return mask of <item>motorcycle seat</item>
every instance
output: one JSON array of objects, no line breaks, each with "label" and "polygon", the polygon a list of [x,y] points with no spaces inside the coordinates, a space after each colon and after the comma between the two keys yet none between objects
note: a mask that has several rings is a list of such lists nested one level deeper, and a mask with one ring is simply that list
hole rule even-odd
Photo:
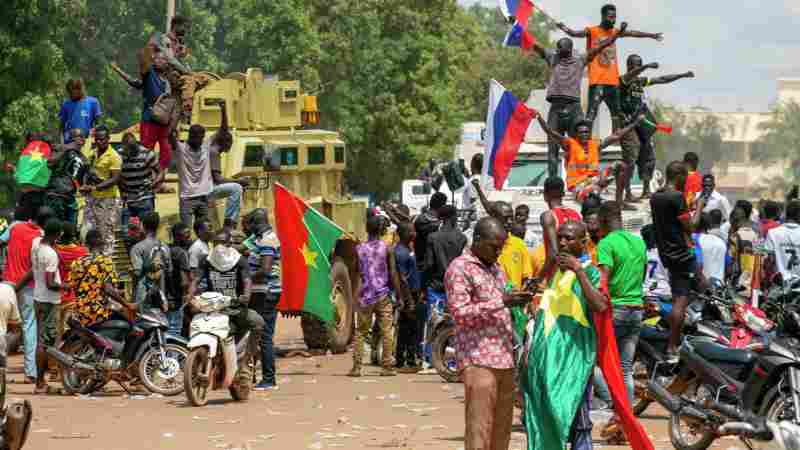
[{"label": "motorcycle seat", "polygon": [[725,362],[745,365],[753,363],[757,356],[752,350],[730,348],[730,347],[713,342],[694,342],[693,345],[698,354],[711,361]]},{"label": "motorcycle seat", "polygon": [[95,332],[101,335],[109,338],[113,340],[124,340],[125,336],[131,331],[131,325],[128,321],[111,319],[91,326],[90,329]]}]

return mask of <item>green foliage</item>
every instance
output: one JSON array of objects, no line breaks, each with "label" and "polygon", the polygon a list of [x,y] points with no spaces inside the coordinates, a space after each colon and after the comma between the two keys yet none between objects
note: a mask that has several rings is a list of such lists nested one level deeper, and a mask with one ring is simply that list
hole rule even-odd
[{"label": "green foliage", "polygon": [[653,111],[659,121],[670,123],[674,130],[671,135],[657,134],[656,139],[656,154],[657,160],[664,165],[671,161],[683,159],[683,155],[687,152],[694,152],[699,155],[702,171],[711,171],[715,166],[726,171],[729,157],[722,139],[724,125],[718,116],[711,114],[704,115],[699,120],[690,118],[670,106],[656,103]]},{"label": "green foliage", "polygon": [[786,161],[792,168],[788,182],[797,183],[800,179],[797,169],[800,164],[800,104],[791,101],[779,104],[772,112],[772,117],[761,126],[764,133],[759,143],[759,151],[752,153],[751,158],[761,165],[765,167],[774,163]]},{"label": "green foliage", "polygon": [[[535,54],[499,47],[509,27],[496,9],[477,6],[466,9],[450,0],[195,0],[179,2],[178,13],[191,19],[192,27],[187,41],[193,52],[189,62],[194,70],[221,73],[240,72],[255,66],[286,79],[300,79],[307,92],[318,93],[323,127],[339,130],[350,147],[348,183],[353,191],[385,197],[398,190],[402,179],[415,175],[430,158],[449,159],[460,137],[461,123],[485,118],[489,79],[495,78],[524,101],[531,89],[543,87],[546,68]],[[38,128],[52,132],[58,127],[56,113],[64,95],[64,83],[75,76],[84,80],[87,93],[100,99],[107,125],[118,130],[138,122],[142,100],[139,92],[128,87],[108,66],[114,61],[135,77],[139,73],[137,54],[154,31],[164,31],[164,0],[8,0],[0,22],[0,139],[5,143],[3,155],[15,154],[24,132]],[[543,45],[549,45],[545,24],[532,20],[531,29]]]}]

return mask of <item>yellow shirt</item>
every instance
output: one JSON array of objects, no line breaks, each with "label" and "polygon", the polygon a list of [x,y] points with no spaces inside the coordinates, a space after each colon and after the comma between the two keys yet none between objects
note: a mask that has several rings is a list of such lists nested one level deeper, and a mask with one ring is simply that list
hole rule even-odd
[{"label": "yellow shirt", "polygon": [[532,273],[535,275],[540,273],[544,266],[546,259],[546,249],[544,244],[542,243],[530,251],[530,257],[532,269]]},{"label": "yellow shirt", "polygon": [[[111,172],[121,170],[122,160],[117,152],[113,148],[109,147],[102,155],[96,156],[96,149],[91,148],[83,152],[88,161],[89,167],[93,169],[96,174],[103,182],[111,178]],[[91,194],[94,198],[115,198],[119,197],[119,190],[117,184],[106,189],[93,191]]]},{"label": "yellow shirt", "polygon": [[533,274],[532,266],[527,247],[523,240],[515,236],[509,234],[498,262],[509,280],[516,289],[522,289],[522,280],[528,278],[532,278]]}]

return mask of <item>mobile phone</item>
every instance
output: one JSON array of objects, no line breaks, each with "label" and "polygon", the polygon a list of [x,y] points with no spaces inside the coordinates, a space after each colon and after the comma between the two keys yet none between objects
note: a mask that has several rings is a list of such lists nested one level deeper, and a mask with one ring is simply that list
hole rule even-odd
[{"label": "mobile phone", "polygon": [[526,281],[526,282],[523,288],[524,291],[531,292],[536,292],[540,283],[541,283],[541,279],[539,278],[531,278]]}]

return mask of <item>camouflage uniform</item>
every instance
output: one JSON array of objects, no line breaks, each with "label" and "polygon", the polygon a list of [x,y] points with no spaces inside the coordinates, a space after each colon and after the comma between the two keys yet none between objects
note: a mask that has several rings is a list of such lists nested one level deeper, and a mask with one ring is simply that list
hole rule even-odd
[{"label": "camouflage uniform", "polygon": [[115,225],[118,219],[118,213],[119,207],[118,202],[118,198],[96,198],[90,195],[86,197],[86,205],[84,215],[84,222],[88,226],[99,231],[103,240],[102,254],[111,257],[115,246]]}]

